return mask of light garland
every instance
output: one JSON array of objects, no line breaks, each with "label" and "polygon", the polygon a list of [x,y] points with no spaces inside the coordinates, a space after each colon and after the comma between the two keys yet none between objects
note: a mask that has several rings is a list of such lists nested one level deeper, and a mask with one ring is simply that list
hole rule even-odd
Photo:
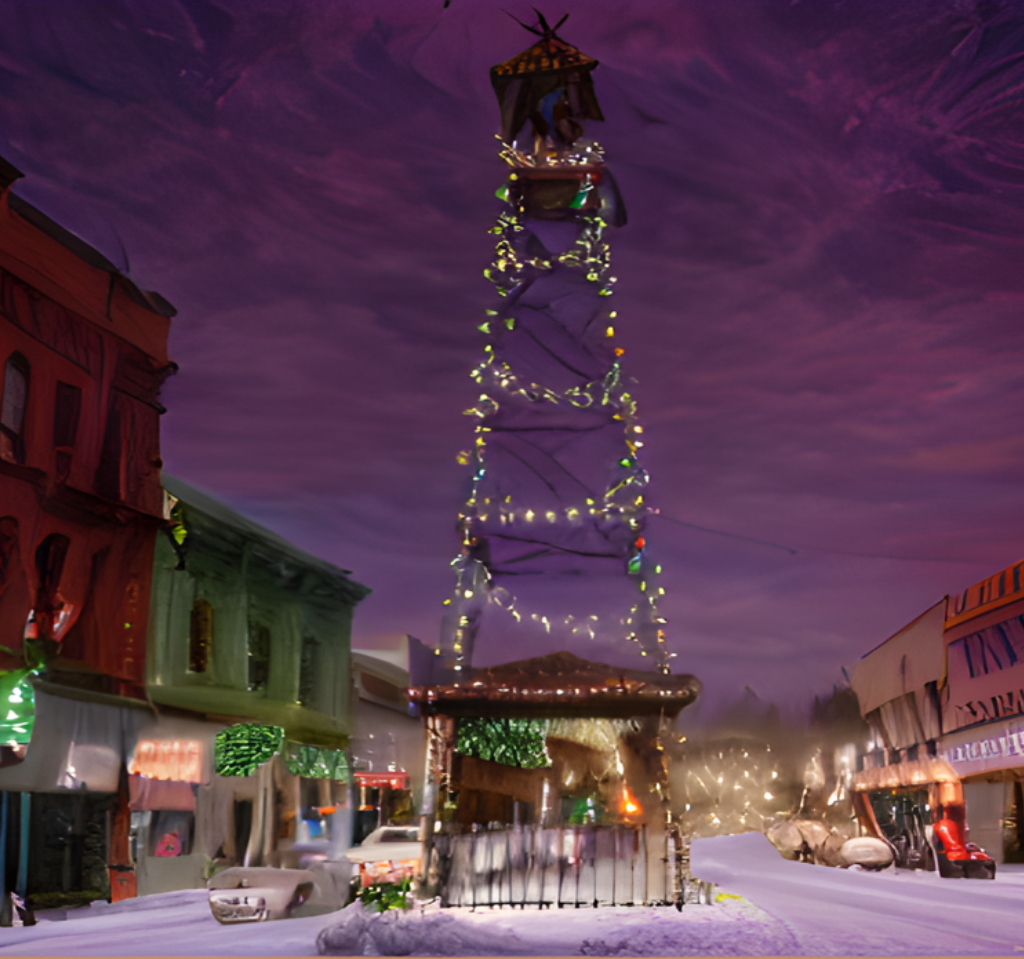
[{"label": "light garland", "polygon": [[[618,214],[618,195],[604,165],[604,148],[583,136],[579,119],[601,117],[595,100],[578,114],[568,91],[557,108],[572,117],[572,134],[534,125],[532,153],[518,145],[519,130],[506,130],[499,154],[512,169],[498,196],[506,203],[490,233],[496,238],[492,263],[484,272],[501,298],[477,328],[486,338],[481,362],[469,373],[479,390],[476,402],[463,412],[475,419],[475,444],[456,458],[472,470],[471,492],[458,518],[462,552],[452,561],[457,583],[442,624],[441,652],[457,672],[468,666],[485,607],[497,606],[518,623],[534,622],[548,633],[567,630],[573,637],[620,638],[639,644],[641,655],[655,658],[658,670],[670,672],[663,618],[656,607],[665,590],[655,581],[661,570],[648,555],[645,532],[649,475],[639,462],[643,433],[630,383],[621,370],[624,350],[615,344],[616,311],[607,308],[616,278],[610,275],[610,248],[603,231]],[[530,573],[553,577],[572,559],[588,570],[605,559],[622,562],[622,573],[636,588],[637,598],[618,616],[522,608],[507,587],[509,576],[526,568],[506,569],[503,564],[531,562]],[[606,449],[617,432],[622,449],[600,475],[577,476],[572,444],[579,437],[595,434],[595,449]],[[531,502],[510,486],[510,470],[549,490],[552,502]],[[546,86],[537,95],[550,107],[561,94]]]}]

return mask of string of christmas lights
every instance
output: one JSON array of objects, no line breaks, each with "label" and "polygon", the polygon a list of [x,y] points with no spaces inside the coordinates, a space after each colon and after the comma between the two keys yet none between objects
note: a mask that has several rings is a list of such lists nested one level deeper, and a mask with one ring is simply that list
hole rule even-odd
[{"label": "string of christmas lights", "polygon": [[[458,672],[468,665],[485,610],[502,610],[514,623],[532,623],[550,634],[564,632],[568,637],[635,642],[667,674],[672,656],[665,647],[664,618],[658,612],[661,567],[650,559],[646,539],[648,473],[639,462],[644,438],[631,385],[622,368],[623,349],[615,345],[616,312],[607,308],[615,278],[611,275],[606,216],[618,194],[601,186],[608,181],[600,145],[580,138],[570,152],[543,159],[503,142],[501,155],[513,169],[497,195],[507,203],[491,233],[496,236],[494,259],[485,273],[502,299],[478,327],[486,338],[483,359],[470,374],[480,390],[476,403],[464,412],[475,419],[475,444],[456,458],[473,470],[470,493],[458,519],[462,550],[452,563],[456,576],[455,594],[446,600],[440,652]],[[596,574],[607,579],[610,561],[633,586],[633,598],[618,614],[575,609],[570,612],[524,601],[510,582],[524,583],[531,574],[548,580]],[[543,195],[553,186],[565,194],[545,213]]]}]

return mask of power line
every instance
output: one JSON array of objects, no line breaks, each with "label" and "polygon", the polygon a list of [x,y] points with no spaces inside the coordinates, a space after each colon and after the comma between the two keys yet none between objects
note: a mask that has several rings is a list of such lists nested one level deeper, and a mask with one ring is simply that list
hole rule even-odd
[{"label": "power line", "polygon": [[803,547],[799,548],[707,527],[685,521],[657,512],[653,516],[685,527],[716,535],[752,543],[784,551],[792,555],[797,555],[802,552],[819,553],[860,558],[880,559],[907,562],[924,562],[969,565],[993,565],[988,561],[930,557],[911,557],[857,552],[816,547]]}]

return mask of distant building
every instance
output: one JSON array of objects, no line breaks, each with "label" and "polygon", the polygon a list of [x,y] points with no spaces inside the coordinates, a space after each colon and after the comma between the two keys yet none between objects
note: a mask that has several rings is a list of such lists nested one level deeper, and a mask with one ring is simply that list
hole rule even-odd
[{"label": "distant building", "polygon": [[939,754],[951,764],[963,780],[974,840],[1002,858],[1024,862],[1024,645],[1024,561],[1020,561],[947,600],[943,647],[947,679],[942,698],[943,736],[938,745]]},{"label": "distant building", "polygon": [[920,783],[928,768],[962,785],[970,840],[984,848],[996,862],[1024,860],[1024,584],[1024,560],[985,579],[956,596],[945,598],[863,658],[855,667],[851,682],[874,735],[865,762],[867,780],[888,778],[906,790],[914,774]]},{"label": "distant building", "polygon": [[421,801],[426,760],[424,727],[416,707],[410,704],[407,688],[430,677],[436,658],[433,648],[406,634],[389,634],[361,640],[361,648],[352,650],[352,671],[356,695],[352,747],[354,787],[357,791],[357,812],[354,841],[359,842],[378,825],[417,821],[417,812]]},{"label": "distant building", "polygon": [[[310,850],[348,846],[351,829],[346,754],[351,732],[350,632],[354,606],[370,592],[341,570],[303,551],[177,479],[163,479],[171,501],[171,524],[157,545],[153,584],[147,690],[162,715],[141,733],[132,766],[139,889],[144,893],[201,885],[213,864],[292,864]],[[161,838],[178,831],[172,855],[160,846]]]},{"label": "distant building", "polygon": [[145,701],[145,654],[153,548],[163,517],[159,445],[160,387],[174,368],[166,353],[172,307],[156,294],[143,291],[92,247],[45,216],[11,190],[21,173],[0,159],[0,648],[0,690],[6,708],[0,718],[0,819],[8,828],[0,843],[8,862],[0,864],[0,924],[11,921],[5,877],[15,876],[13,892],[42,904],[102,897],[128,889],[120,868],[128,860],[128,821],[123,769],[133,730],[151,713]]}]

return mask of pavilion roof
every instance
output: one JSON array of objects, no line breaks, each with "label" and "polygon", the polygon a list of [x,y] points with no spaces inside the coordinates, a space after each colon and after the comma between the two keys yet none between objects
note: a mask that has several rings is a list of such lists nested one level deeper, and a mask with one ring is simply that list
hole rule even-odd
[{"label": "pavilion roof", "polygon": [[459,682],[441,683],[410,688],[409,697],[426,711],[450,716],[625,717],[664,713],[673,716],[695,700],[701,688],[699,680],[690,674],[670,674],[624,669],[586,660],[566,651],[475,670]]}]

